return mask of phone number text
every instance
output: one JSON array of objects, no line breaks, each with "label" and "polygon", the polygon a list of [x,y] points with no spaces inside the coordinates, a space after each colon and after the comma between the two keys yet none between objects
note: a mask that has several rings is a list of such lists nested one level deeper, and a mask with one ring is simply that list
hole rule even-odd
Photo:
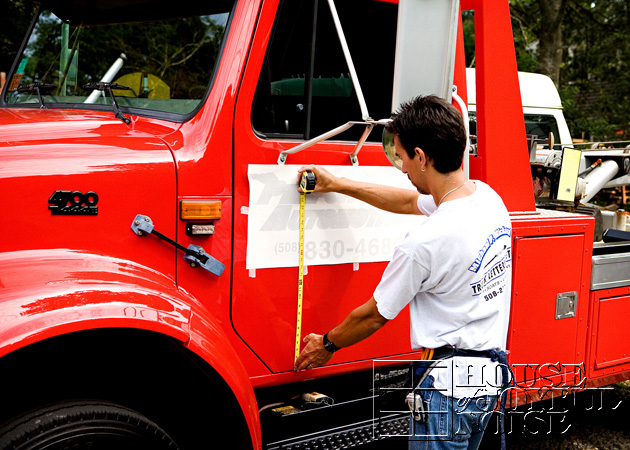
[{"label": "phone number text", "polygon": [[[327,260],[334,259],[339,260],[349,258],[356,255],[357,259],[367,257],[386,257],[388,260],[392,255],[395,247],[402,241],[385,237],[383,238],[360,239],[357,243],[348,244],[343,240],[336,240],[306,241],[304,247],[304,256],[306,260],[322,259]],[[276,255],[291,254],[298,255],[299,249],[299,241],[293,241],[291,242],[279,242],[275,244],[274,250]]]}]

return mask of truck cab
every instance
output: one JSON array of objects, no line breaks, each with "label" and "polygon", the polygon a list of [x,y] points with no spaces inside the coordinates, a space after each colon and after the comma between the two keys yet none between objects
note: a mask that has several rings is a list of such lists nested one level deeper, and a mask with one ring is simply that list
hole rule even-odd
[{"label": "truck cab", "polygon": [[[328,0],[228,0],[167,4],[160,0],[113,2],[43,0],[17,57],[0,99],[0,176],[3,242],[0,255],[0,366],[7,387],[0,398],[0,450],[22,443],[28,447],[100,444],[113,435],[116,443],[136,445],[127,430],[150,448],[197,448],[219,433],[235,448],[306,448],[356,445],[405,433],[409,417],[399,397],[409,361],[422,358],[422,352],[410,348],[407,311],[370,339],[342,351],[325,367],[299,372],[293,370],[295,335],[326,332],[371,296],[397,242],[418,218],[392,217],[335,195],[310,195],[305,202],[303,308],[298,308],[299,197],[296,183],[297,167],[314,162],[346,176],[413,188],[389,162],[381,145],[382,125],[401,101],[422,93],[467,103],[461,9],[475,11],[477,153],[466,162],[471,177],[489,183],[502,197],[513,218],[514,282],[508,343],[517,383],[514,399],[562,384],[580,369],[594,387],[629,377],[630,363],[602,321],[620,320],[590,292],[594,219],[573,210],[555,211],[536,209],[507,2],[494,0],[430,1]],[[624,308],[628,292],[621,279],[601,286]],[[588,331],[599,324],[603,338],[594,345]]]}]

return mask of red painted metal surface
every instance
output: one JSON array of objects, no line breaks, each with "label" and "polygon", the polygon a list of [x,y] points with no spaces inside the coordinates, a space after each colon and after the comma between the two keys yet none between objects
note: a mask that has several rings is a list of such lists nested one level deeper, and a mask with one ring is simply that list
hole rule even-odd
[{"label": "red painted metal surface", "polygon": [[4,354],[34,342],[62,334],[85,329],[117,327],[129,327],[161,332],[184,342],[188,341],[191,303],[185,294],[177,290],[173,280],[148,267],[130,261],[67,249],[40,249],[0,253],[0,279],[3,285],[0,307],[0,354]]},{"label": "red painted metal surface", "polygon": [[[251,122],[251,107],[271,30],[260,25],[253,40],[246,72],[242,81],[235,113],[234,174],[234,255],[232,305],[232,319],[235,330],[272,373],[287,373],[282,382],[299,380],[314,374],[293,374],[293,350],[297,302],[297,268],[258,269],[253,278],[245,268],[247,217],[241,210],[249,205],[249,186],[247,171],[249,164],[277,164],[279,153],[296,145],[299,141],[262,139],[253,132]],[[352,265],[322,266],[310,267],[304,281],[304,309],[302,329],[305,335],[311,332],[324,333],[337,324],[353,309],[369,299],[381,276],[385,263],[361,264],[358,271],[354,271]],[[356,361],[365,361],[363,367],[370,367],[371,359],[410,353],[408,311],[403,314],[375,336],[336,355],[332,365],[338,365]],[[354,147],[354,143],[322,142],[301,153],[289,156],[287,164],[303,164],[350,165],[349,155]],[[389,165],[380,144],[368,143],[361,150],[360,157],[361,165]],[[265,2],[260,19],[261,23],[269,23],[274,20],[276,2]],[[321,374],[327,374],[347,370],[338,366],[338,370],[322,369]],[[257,383],[274,384],[273,377],[267,380],[257,377]]]},{"label": "red painted metal surface", "polygon": [[535,207],[529,163],[529,158],[520,95],[513,95],[520,92],[518,80],[515,54],[508,3],[500,0],[471,0],[462,2],[462,10],[474,9],[475,17],[475,39],[477,103],[477,130],[478,156],[471,159],[470,172],[472,178],[484,180],[496,190],[503,199],[510,212],[534,211]]},{"label": "red painted metal surface", "polygon": [[[513,217],[513,245],[512,249],[513,271],[513,289],[508,336],[509,362],[515,372],[517,394],[527,401],[535,401],[554,396],[563,389],[567,391],[583,389],[588,374],[586,353],[587,343],[586,337],[589,312],[589,283],[590,279],[594,220],[590,217],[577,215],[567,216],[540,215],[526,218]],[[556,319],[556,308],[557,294],[576,292],[577,304],[575,317]],[[519,403],[513,398],[513,406]]]},{"label": "red painted metal surface", "polygon": [[[163,208],[163,200],[175,202],[175,170],[171,153],[162,141],[151,134],[141,131],[141,125],[135,122],[129,127],[107,113],[86,113],[65,111],[1,109],[0,114],[0,146],[0,189],[5,193],[0,200],[0,205],[6,215],[0,226],[0,233],[4,236],[3,251],[17,251],[27,249],[67,248],[124,259],[130,259],[146,265],[174,279],[173,249],[162,246],[152,246],[139,250],[133,246],[141,242],[129,229],[136,214],[141,213],[151,216],[158,227],[165,233],[174,234],[175,211]],[[93,190],[98,196],[98,215],[82,216],[53,216],[47,205],[50,197],[57,190],[79,191],[83,193]],[[145,173],[150,173],[154,182],[148,184]]]},{"label": "red painted metal surface", "polygon": [[619,287],[621,288],[605,289],[591,292],[590,344],[588,358],[590,371],[588,379],[597,379],[630,371],[630,352],[628,327],[626,319],[630,310],[630,287]]}]

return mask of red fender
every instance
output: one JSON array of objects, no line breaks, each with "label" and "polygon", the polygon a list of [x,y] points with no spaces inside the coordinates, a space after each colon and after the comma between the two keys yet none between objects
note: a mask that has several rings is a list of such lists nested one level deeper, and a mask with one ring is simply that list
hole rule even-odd
[{"label": "red fender", "polygon": [[43,249],[0,253],[0,286],[2,290],[0,305],[0,357],[15,350],[45,339],[81,330],[117,327],[141,329],[160,333],[181,341],[188,348],[207,362],[224,379],[238,401],[248,425],[255,449],[261,446],[260,425],[254,392],[244,367],[215,318],[198,302],[176,286],[172,279],[149,268],[130,261],[65,249]]},{"label": "red fender", "polygon": [[187,346],[191,351],[202,358],[217,371],[220,376],[228,385],[239,403],[240,407],[248,426],[253,449],[262,448],[261,430],[257,403],[251,382],[243,364],[237,356],[237,352],[230,343],[218,323],[207,310],[199,308],[194,308],[191,316],[190,339]]},{"label": "red fender", "polygon": [[0,356],[40,340],[80,330],[111,327],[129,327],[159,332],[184,342],[188,340],[190,312],[190,301],[185,294],[177,290],[173,280],[150,269],[130,261],[65,249],[42,249],[0,253],[0,284],[2,288],[0,307]]}]

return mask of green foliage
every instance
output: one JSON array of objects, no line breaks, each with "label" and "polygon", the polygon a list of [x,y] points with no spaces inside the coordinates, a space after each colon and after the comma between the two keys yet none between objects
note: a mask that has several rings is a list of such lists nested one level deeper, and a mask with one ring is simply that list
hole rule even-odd
[{"label": "green foliage", "polygon": [[[523,20],[513,14],[512,17],[512,23],[517,61],[519,70],[533,72],[537,70],[537,62],[535,50],[537,39],[532,29],[527,25],[532,22],[523,23]],[[474,12],[465,10],[462,14],[462,22],[466,60],[466,67],[474,67],[475,63],[475,51],[474,38],[475,34],[474,25]]]},{"label": "green foliage", "polygon": [[534,18],[540,16],[540,10],[536,1],[520,0],[512,0],[510,3],[515,50],[517,61],[517,66],[520,71],[531,72],[536,72],[538,68],[538,61],[536,52],[538,41],[539,22]]},{"label": "green foliage", "polygon": [[462,14],[462,24],[464,40],[465,53],[466,67],[474,67],[475,59],[475,48],[474,39],[475,35],[474,24],[474,14],[470,11],[464,11]]},{"label": "green foliage", "polygon": [[18,0],[0,0],[0,71],[8,73],[12,65],[17,52],[30,23],[33,15],[36,9],[35,3]]},{"label": "green foliage", "polygon": [[[589,140],[614,140],[630,138],[630,74],[628,70],[630,62],[630,2],[626,0],[556,0],[556,4],[562,4],[561,14],[558,20],[562,36],[562,60],[558,85],[568,123],[574,138],[583,138]],[[545,16],[549,11],[547,0],[510,0],[517,60],[519,70],[545,73],[539,61],[539,49],[546,36],[543,32],[545,26],[549,27],[549,18]]]},{"label": "green foliage", "polygon": [[630,76],[628,72],[630,60],[630,4],[624,0],[614,0],[590,2],[574,0],[570,3],[570,14],[566,15],[563,25],[565,30],[567,54],[564,61],[561,79],[563,100],[571,105],[567,112],[574,135],[584,135],[591,140],[627,139],[630,135]]},{"label": "green foliage", "polygon": [[[91,91],[82,89],[86,83],[99,81],[114,62],[124,53],[126,62],[116,76],[131,74],[131,80],[137,80],[135,91],[126,96],[145,98],[151,92],[156,95],[157,91],[147,87],[148,76],[162,85],[159,96],[153,97],[164,99],[201,99],[205,93],[217,59],[225,28],[227,14],[223,14],[150,22],[140,22],[87,26],[67,26],[51,13],[43,12],[37,22],[36,27],[24,52],[25,69],[21,83],[39,81],[57,86],[54,96],[87,96]],[[64,50],[62,30],[66,30],[67,42]],[[73,58],[73,64],[66,63],[68,58]]]}]

